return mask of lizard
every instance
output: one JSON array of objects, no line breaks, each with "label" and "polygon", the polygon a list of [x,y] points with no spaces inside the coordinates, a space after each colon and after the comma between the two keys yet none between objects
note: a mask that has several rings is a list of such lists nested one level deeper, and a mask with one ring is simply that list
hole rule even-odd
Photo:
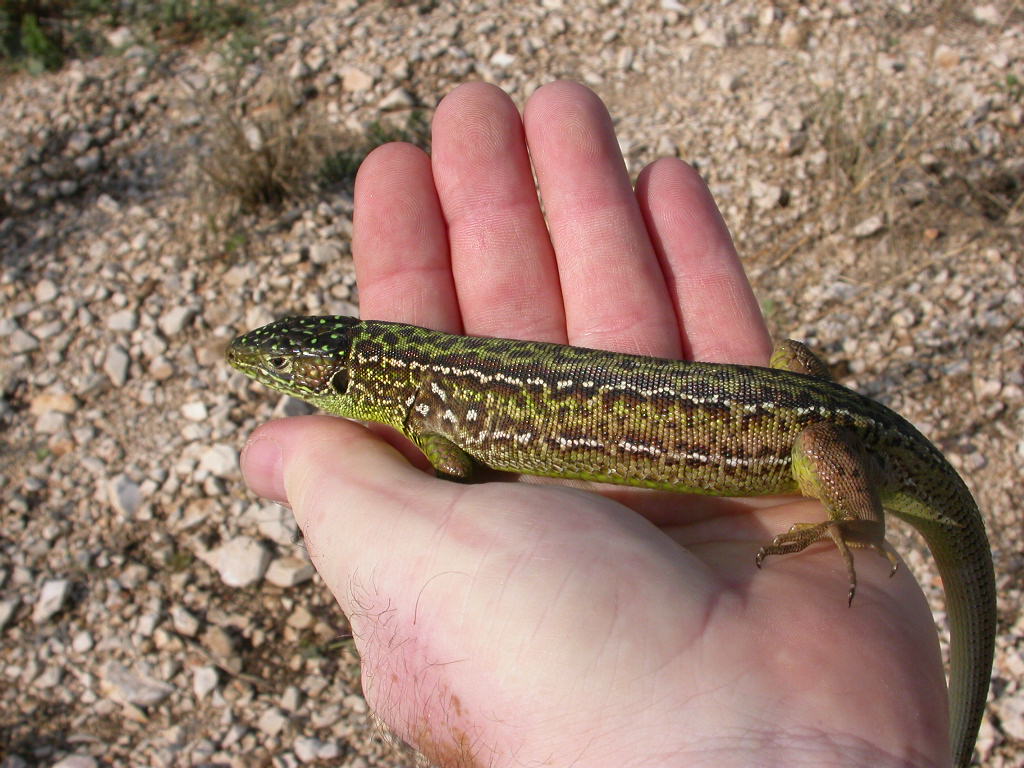
[{"label": "lizard", "polygon": [[768,556],[798,552],[817,542],[831,541],[843,558],[849,579],[848,602],[854,599],[857,578],[850,547],[871,548],[888,558],[894,574],[899,560],[885,538],[885,511],[909,523],[923,535],[942,577],[950,626],[951,665],[949,690],[951,754],[956,767],[969,765],[989,688],[996,627],[996,593],[991,553],[981,514],[967,486],[939,450],[903,418],[889,408],[834,381],[824,363],[799,341],[778,342],[768,367],[669,360],[550,343],[455,335],[410,325],[342,316],[289,317],[236,337],[226,350],[229,364],[259,382],[338,416],[390,425],[415,443],[441,477],[468,481],[478,464],[499,471],[720,496],[747,496],[798,493],[822,501],[828,520],[797,524],[759,549],[754,560],[759,568]]}]

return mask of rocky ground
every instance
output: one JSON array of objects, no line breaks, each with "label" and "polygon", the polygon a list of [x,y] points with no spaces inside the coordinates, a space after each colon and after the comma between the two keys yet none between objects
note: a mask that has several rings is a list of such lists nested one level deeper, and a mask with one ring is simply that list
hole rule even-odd
[{"label": "rocky ground", "polygon": [[[978,746],[982,766],[1024,765],[1024,535],[1020,494],[1024,463],[1024,210],[1024,17],[1017,3],[879,2],[725,2],[554,0],[511,7],[493,0],[374,2],[298,0],[268,15],[251,52],[221,41],[155,46],[130,28],[107,31],[113,51],[42,76],[8,73],[0,86],[0,429],[0,765],[295,765],[388,766],[409,764],[374,728],[359,690],[357,658],[332,599],[310,568],[288,512],[254,499],[241,482],[236,459],[249,430],[272,415],[302,410],[229,372],[221,353],[231,335],[288,313],[356,313],[357,295],[348,251],[353,203],[344,183],[308,183],[286,160],[314,163],[318,153],[430,110],[452,86],[473,78],[498,83],[521,102],[536,86],[556,78],[580,78],[609,103],[631,171],[660,155],[677,155],[699,166],[719,200],[774,329],[819,349],[847,384],[900,410],[946,451],[974,491],[989,524],[1001,598],[993,690]],[[274,141],[290,150],[279,158],[283,203],[233,215],[255,185],[246,174]],[[901,547],[944,623],[939,581],[920,540],[904,535]]]}]

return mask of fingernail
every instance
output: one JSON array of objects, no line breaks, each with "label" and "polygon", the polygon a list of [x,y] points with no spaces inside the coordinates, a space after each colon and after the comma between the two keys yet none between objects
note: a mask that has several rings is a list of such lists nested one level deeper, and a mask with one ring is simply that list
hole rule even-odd
[{"label": "fingernail", "polygon": [[262,497],[282,503],[287,501],[283,477],[283,455],[281,447],[276,440],[261,435],[249,440],[243,450],[240,460],[240,466],[246,482],[255,493]]}]

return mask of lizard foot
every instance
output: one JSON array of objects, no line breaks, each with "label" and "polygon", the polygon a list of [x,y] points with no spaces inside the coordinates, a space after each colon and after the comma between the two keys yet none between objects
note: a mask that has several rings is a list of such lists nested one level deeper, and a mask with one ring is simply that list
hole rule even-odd
[{"label": "lizard foot", "polygon": [[819,523],[797,523],[786,533],[775,536],[769,545],[761,547],[755,558],[755,565],[760,568],[765,558],[771,555],[790,554],[801,551],[812,544],[828,539],[834,543],[845,563],[849,579],[848,604],[852,604],[857,584],[854,562],[850,547],[870,548],[888,559],[891,567],[890,576],[894,575],[898,567],[898,559],[894,550],[884,538],[884,525],[878,521],[855,519],[831,520]]}]

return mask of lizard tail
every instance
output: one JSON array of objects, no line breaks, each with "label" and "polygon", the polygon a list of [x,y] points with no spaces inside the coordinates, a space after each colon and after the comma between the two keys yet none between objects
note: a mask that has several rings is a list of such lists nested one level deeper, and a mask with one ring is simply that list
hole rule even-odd
[{"label": "lizard tail", "polygon": [[952,530],[941,523],[914,521],[927,543],[936,562],[943,584],[950,631],[950,675],[949,684],[950,724],[953,764],[959,768],[970,765],[977,734],[984,711],[990,682],[996,627],[996,608],[993,567],[990,550],[982,519],[972,499],[973,514],[965,515],[959,520],[962,526]]}]

